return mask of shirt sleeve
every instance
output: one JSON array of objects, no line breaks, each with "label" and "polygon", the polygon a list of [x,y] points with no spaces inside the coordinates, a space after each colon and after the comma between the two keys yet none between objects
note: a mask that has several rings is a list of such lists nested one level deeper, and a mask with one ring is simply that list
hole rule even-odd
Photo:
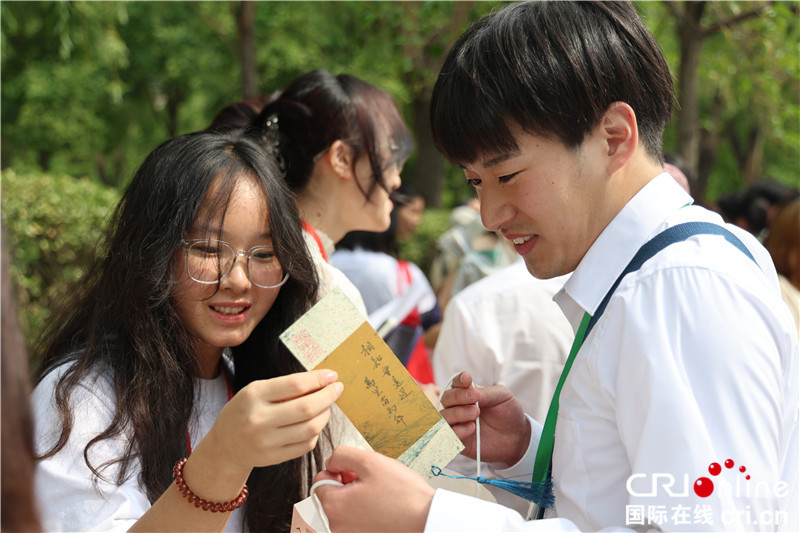
[{"label": "shirt sleeve", "polygon": [[425,533],[454,532],[464,533],[469,532],[478,532],[485,533],[518,531],[533,532],[575,532],[579,531],[573,523],[566,519],[559,518],[531,521],[526,521],[524,517],[515,511],[497,504],[442,489],[438,489],[435,493],[428,516],[425,529]]},{"label": "shirt sleeve", "polygon": [[[108,383],[101,377],[88,385],[80,385],[74,389],[71,399],[74,426],[66,446],[54,455],[38,462],[35,473],[35,492],[44,531],[126,531],[151,507],[148,498],[139,488],[136,478],[140,468],[137,460],[132,464],[131,474],[121,486],[114,484],[119,470],[115,465],[100,470],[104,477],[93,484],[93,475],[84,459],[84,448],[89,441],[106,428],[111,419],[114,399]],[[37,454],[46,451],[54,441],[61,426],[53,395],[57,372],[53,370],[35,389],[32,396],[32,405],[35,416],[35,443]],[[128,442],[123,436],[102,441],[90,448],[89,459],[96,468],[112,458],[121,456]]]}]

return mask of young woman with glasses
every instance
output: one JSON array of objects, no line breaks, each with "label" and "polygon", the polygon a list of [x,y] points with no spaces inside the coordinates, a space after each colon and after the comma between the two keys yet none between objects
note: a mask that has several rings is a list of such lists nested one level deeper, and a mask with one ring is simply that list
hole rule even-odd
[{"label": "young woman with glasses", "polygon": [[328,425],[331,404],[341,395],[341,385],[332,371],[305,372],[279,340],[279,334],[309,308],[317,293],[318,279],[303,240],[298,208],[273,159],[254,143],[238,134],[195,133],[175,138],[156,148],[139,168],[115,212],[104,251],[76,288],[70,301],[45,334],[33,398],[39,459],[36,471],[37,498],[45,530],[271,531],[288,529],[293,504],[306,496],[312,475],[322,467],[322,459],[344,436]]}]

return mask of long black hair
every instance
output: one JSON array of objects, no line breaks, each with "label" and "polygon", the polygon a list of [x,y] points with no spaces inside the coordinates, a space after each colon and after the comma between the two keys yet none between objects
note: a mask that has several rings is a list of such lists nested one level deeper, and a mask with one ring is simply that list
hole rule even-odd
[{"label": "long black hair", "polygon": [[[235,391],[255,380],[301,371],[302,367],[281,343],[278,335],[313,304],[319,280],[304,243],[297,206],[275,163],[257,144],[238,133],[197,132],[168,140],[156,148],[141,165],[114,212],[102,251],[40,342],[41,362],[36,381],[63,364],[67,369],[57,382],[55,396],[62,423],[60,438],[41,458],[52,456],[65,446],[74,422],[69,406],[69,394],[80,382],[96,372],[108,372],[116,395],[115,415],[109,426],[87,444],[83,456],[97,480],[108,465],[119,465],[119,475],[112,481],[120,485],[130,474],[135,459],[141,462],[140,482],[152,503],[170,486],[173,463],[187,453],[186,430],[193,404],[193,376],[197,366],[192,339],[177,315],[171,299],[174,285],[174,264],[182,242],[202,207],[211,205],[209,219],[226,210],[236,184],[242,179],[255,179],[265,192],[269,214],[269,224],[277,257],[289,277],[268,313],[242,345],[232,348]],[[254,469],[248,481],[250,494],[245,522],[250,530],[288,528],[292,504],[306,496],[302,492],[322,460],[318,449],[303,457],[274,466]],[[123,434],[131,436],[123,456],[101,465],[90,464],[88,452],[94,445]]]}]

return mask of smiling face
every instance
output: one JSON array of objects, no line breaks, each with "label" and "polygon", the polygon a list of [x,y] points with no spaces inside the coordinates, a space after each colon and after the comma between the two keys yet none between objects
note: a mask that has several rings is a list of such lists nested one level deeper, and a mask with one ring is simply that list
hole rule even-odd
[{"label": "smiling face", "polygon": [[[191,279],[187,273],[186,252],[181,247],[177,252],[174,268],[175,287],[172,296],[176,312],[185,327],[195,340],[201,368],[215,368],[224,347],[238,346],[246,340],[274,303],[280,288],[264,289],[253,285],[248,276],[246,257],[237,257],[229,274],[218,284],[201,284]],[[219,239],[231,244],[236,251],[247,250],[257,246],[272,246],[267,200],[264,192],[253,177],[239,175],[223,220],[221,211],[208,216],[209,197],[213,197],[218,182],[212,185],[193,225],[186,236],[186,240],[199,239]]]},{"label": "smiling face", "polygon": [[545,279],[569,273],[574,270],[605,225],[602,205],[607,181],[599,169],[605,168],[598,152],[591,143],[585,142],[575,150],[569,150],[560,142],[524,132],[518,128],[514,134],[519,150],[484,157],[464,166],[465,177],[476,188],[480,201],[482,222],[489,230],[501,232],[503,236],[513,242],[515,250],[523,257],[530,272],[537,278]]}]

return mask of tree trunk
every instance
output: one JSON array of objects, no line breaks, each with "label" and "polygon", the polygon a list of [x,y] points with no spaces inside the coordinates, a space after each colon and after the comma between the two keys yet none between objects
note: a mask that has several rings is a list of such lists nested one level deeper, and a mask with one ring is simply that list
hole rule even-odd
[{"label": "tree trunk", "polygon": [[[429,109],[433,86],[445,56],[468,20],[474,2],[463,1],[454,3],[453,12],[447,25],[436,29],[432,33],[425,35],[421,43],[415,38],[408,39],[402,46],[403,55],[411,61],[412,67],[404,76],[405,83],[412,90],[412,125],[416,142],[417,162],[414,175],[410,181],[425,196],[428,207],[440,207],[444,180],[445,161],[433,145],[429,119]],[[417,2],[403,2],[405,21],[419,21],[423,3]],[[405,26],[414,27],[420,25],[411,23]]]},{"label": "tree trunk", "polygon": [[755,123],[750,131],[749,139],[746,156],[742,169],[744,181],[748,187],[761,177],[763,166],[763,157],[765,141],[764,131],[760,124]]},{"label": "tree trunk", "polygon": [[37,162],[39,166],[43,172],[49,172],[50,168],[50,164],[51,154],[48,150],[39,150],[37,153]]},{"label": "tree trunk", "polygon": [[416,94],[412,102],[412,118],[416,141],[416,147],[417,155],[415,173],[413,180],[416,189],[424,196],[429,207],[440,207],[443,187],[444,160],[434,146],[431,133],[429,118],[430,90]]},{"label": "tree trunk", "polygon": [[183,92],[180,86],[175,84],[166,88],[166,122],[167,134],[169,138],[177,136],[179,124],[179,113],[180,107],[183,101]]},{"label": "tree trunk", "polygon": [[678,76],[677,145],[677,151],[685,160],[690,170],[698,179],[703,179],[699,175],[700,132],[699,123],[698,68],[703,39],[704,38],[700,22],[705,6],[705,2],[685,2],[682,12],[683,20],[676,20],[680,45],[680,60]]},{"label": "tree trunk", "polygon": [[715,126],[710,131],[706,129],[701,129],[700,138],[698,169],[697,173],[693,175],[694,181],[692,192],[696,202],[701,205],[706,205],[706,190],[710,176],[714,166],[719,148],[721,133],[720,129],[717,125],[722,124],[723,118],[724,103],[718,92],[714,97],[712,106],[710,123]]},{"label": "tree trunk", "polygon": [[237,27],[239,39],[239,51],[241,70],[242,95],[245,100],[257,97],[260,93],[256,55],[255,30],[255,19],[256,1],[243,1],[232,5]]}]

